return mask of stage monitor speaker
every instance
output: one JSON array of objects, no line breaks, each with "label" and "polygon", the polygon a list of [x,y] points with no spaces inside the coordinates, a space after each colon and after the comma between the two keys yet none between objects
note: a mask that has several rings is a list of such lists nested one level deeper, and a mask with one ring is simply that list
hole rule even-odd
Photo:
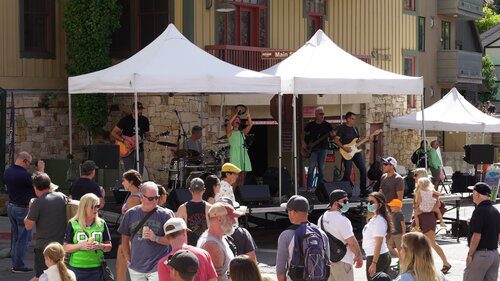
[{"label": "stage monitor speaker", "polygon": [[178,207],[186,202],[190,201],[192,199],[192,195],[188,188],[179,188],[177,189],[173,189],[170,193],[167,199],[167,204],[170,209],[174,211],[177,211]]},{"label": "stage monitor speaker", "polygon": [[490,144],[471,144],[464,146],[465,155],[463,159],[466,162],[470,164],[492,164],[494,161],[494,145]]},{"label": "stage monitor speaker", "polygon": [[348,195],[351,198],[352,194],[353,187],[350,181],[335,181],[333,182],[326,182],[318,184],[318,186],[315,191],[316,196],[319,201],[323,203],[328,203],[330,193],[334,190],[340,189],[345,191]]},{"label": "stage monitor speaker", "polygon": [[249,205],[258,205],[267,204],[271,202],[271,197],[270,190],[268,185],[243,185],[238,188],[236,194],[237,200],[239,203]]},{"label": "stage monitor speaker", "polygon": [[472,186],[476,184],[477,180],[476,176],[474,175],[470,175],[466,173],[462,173],[457,171],[452,176],[452,181],[451,192],[454,193],[466,193],[473,192],[467,188],[469,187],[467,186]]},{"label": "stage monitor speaker", "polygon": [[89,160],[93,160],[100,169],[119,169],[119,146],[112,144],[94,144],[89,146]]}]

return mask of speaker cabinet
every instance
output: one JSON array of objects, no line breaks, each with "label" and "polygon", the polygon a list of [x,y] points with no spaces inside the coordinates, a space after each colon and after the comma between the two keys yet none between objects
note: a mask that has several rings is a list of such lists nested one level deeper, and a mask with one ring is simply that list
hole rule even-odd
[{"label": "speaker cabinet", "polygon": [[466,162],[470,164],[490,164],[494,163],[494,145],[488,144],[471,144],[464,146],[465,155],[463,159]]},{"label": "speaker cabinet", "polygon": [[112,144],[95,144],[93,145],[89,145],[89,160],[93,160],[100,169],[119,169],[119,146]]},{"label": "speaker cabinet", "polygon": [[475,175],[471,175],[464,173],[458,172],[457,170],[452,176],[452,181],[451,192],[454,193],[466,193],[473,192],[467,188],[469,187],[467,186],[472,186],[476,184],[477,183],[477,179]]},{"label": "speaker cabinet", "polygon": [[240,204],[253,205],[258,205],[267,204],[271,202],[271,197],[270,190],[268,185],[243,185],[237,188],[236,194],[237,200]]},{"label": "speaker cabinet", "polygon": [[176,211],[177,211],[178,207],[186,202],[190,201],[192,199],[192,195],[188,188],[180,188],[178,189],[173,189],[170,193],[167,199],[167,205],[171,210]]},{"label": "speaker cabinet", "polygon": [[353,186],[352,186],[351,182],[347,181],[335,181],[333,182],[326,182],[318,184],[318,186],[315,191],[316,196],[320,202],[324,203],[328,203],[329,199],[329,196],[332,191],[339,189],[343,190],[347,193],[350,198],[352,195]]}]

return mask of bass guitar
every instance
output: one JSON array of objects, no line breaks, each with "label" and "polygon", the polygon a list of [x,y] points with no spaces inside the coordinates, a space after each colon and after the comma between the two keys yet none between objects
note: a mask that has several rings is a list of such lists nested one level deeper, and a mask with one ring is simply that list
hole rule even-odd
[{"label": "bass guitar", "polygon": [[308,144],[307,145],[305,148],[301,148],[300,154],[304,157],[307,158],[309,158],[312,152],[313,147],[320,143],[321,142],[330,135],[330,132],[328,132],[315,141]]},{"label": "bass guitar", "polygon": [[[119,149],[120,157],[126,157],[128,156],[136,149],[137,145],[136,140],[136,136],[126,136],[122,135],[121,137],[125,140],[123,142],[116,140],[114,144],[119,146]],[[170,135],[170,131],[167,130],[156,135],[156,137],[166,136]],[[142,143],[142,139],[143,138],[139,137],[139,143]],[[128,146],[124,143],[127,142],[130,144]]]},{"label": "bass guitar", "polygon": [[361,152],[361,149],[359,149],[359,145],[360,146],[366,142],[372,137],[381,133],[383,129],[378,129],[372,133],[364,139],[357,143],[358,139],[359,138],[355,138],[348,144],[344,144],[343,146],[352,148],[350,152],[345,151],[341,146],[339,150],[344,160],[351,160],[354,156],[356,153]]}]

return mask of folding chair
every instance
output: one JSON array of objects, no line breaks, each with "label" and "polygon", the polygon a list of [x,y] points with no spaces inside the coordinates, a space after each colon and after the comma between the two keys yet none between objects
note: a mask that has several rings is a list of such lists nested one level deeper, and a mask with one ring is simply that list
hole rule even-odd
[{"label": "folding chair", "polygon": [[[444,180],[441,180],[440,178],[441,191],[444,190],[446,194],[447,193],[450,194],[451,186],[452,182],[453,168],[450,166],[443,166],[442,169],[443,172],[445,177],[444,176]],[[447,187],[448,185],[448,189]]]}]

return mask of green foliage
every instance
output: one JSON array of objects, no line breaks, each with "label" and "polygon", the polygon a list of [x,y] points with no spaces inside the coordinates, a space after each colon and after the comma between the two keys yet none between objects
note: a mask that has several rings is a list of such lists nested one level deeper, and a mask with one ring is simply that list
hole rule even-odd
[{"label": "green foliage", "polygon": [[[110,66],[112,62],[109,53],[112,33],[120,26],[119,20],[121,13],[120,6],[115,2],[118,0],[69,0],[64,2],[64,14],[62,24],[66,33],[68,52],[68,63],[66,67],[69,76],[73,76],[100,70]],[[101,132],[107,121],[107,100],[105,94],[96,94],[92,95],[74,95],[73,102],[77,123],[91,134]]]},{"label": "green foliage", "polygon": [[482,56],[482,68],[483,84],[488,90],[487,92],[483,92],[479,93],[479,99],[483,102],[485,102],[494,98],[497,92],[498,88],[498,86],[496,82],[497,80],[495,76],[495,67],[494,65],[488,56],[484,56],[483,58]]},{"label": "green foliage", "polygon": [[476,21],[479,31],[479,33],[482,33],[490,29],[496,25],[500,23],[500,16],[497,12],[490,8],[484,5],[483,10],[483,18],[480,18],[482,19]]}]

